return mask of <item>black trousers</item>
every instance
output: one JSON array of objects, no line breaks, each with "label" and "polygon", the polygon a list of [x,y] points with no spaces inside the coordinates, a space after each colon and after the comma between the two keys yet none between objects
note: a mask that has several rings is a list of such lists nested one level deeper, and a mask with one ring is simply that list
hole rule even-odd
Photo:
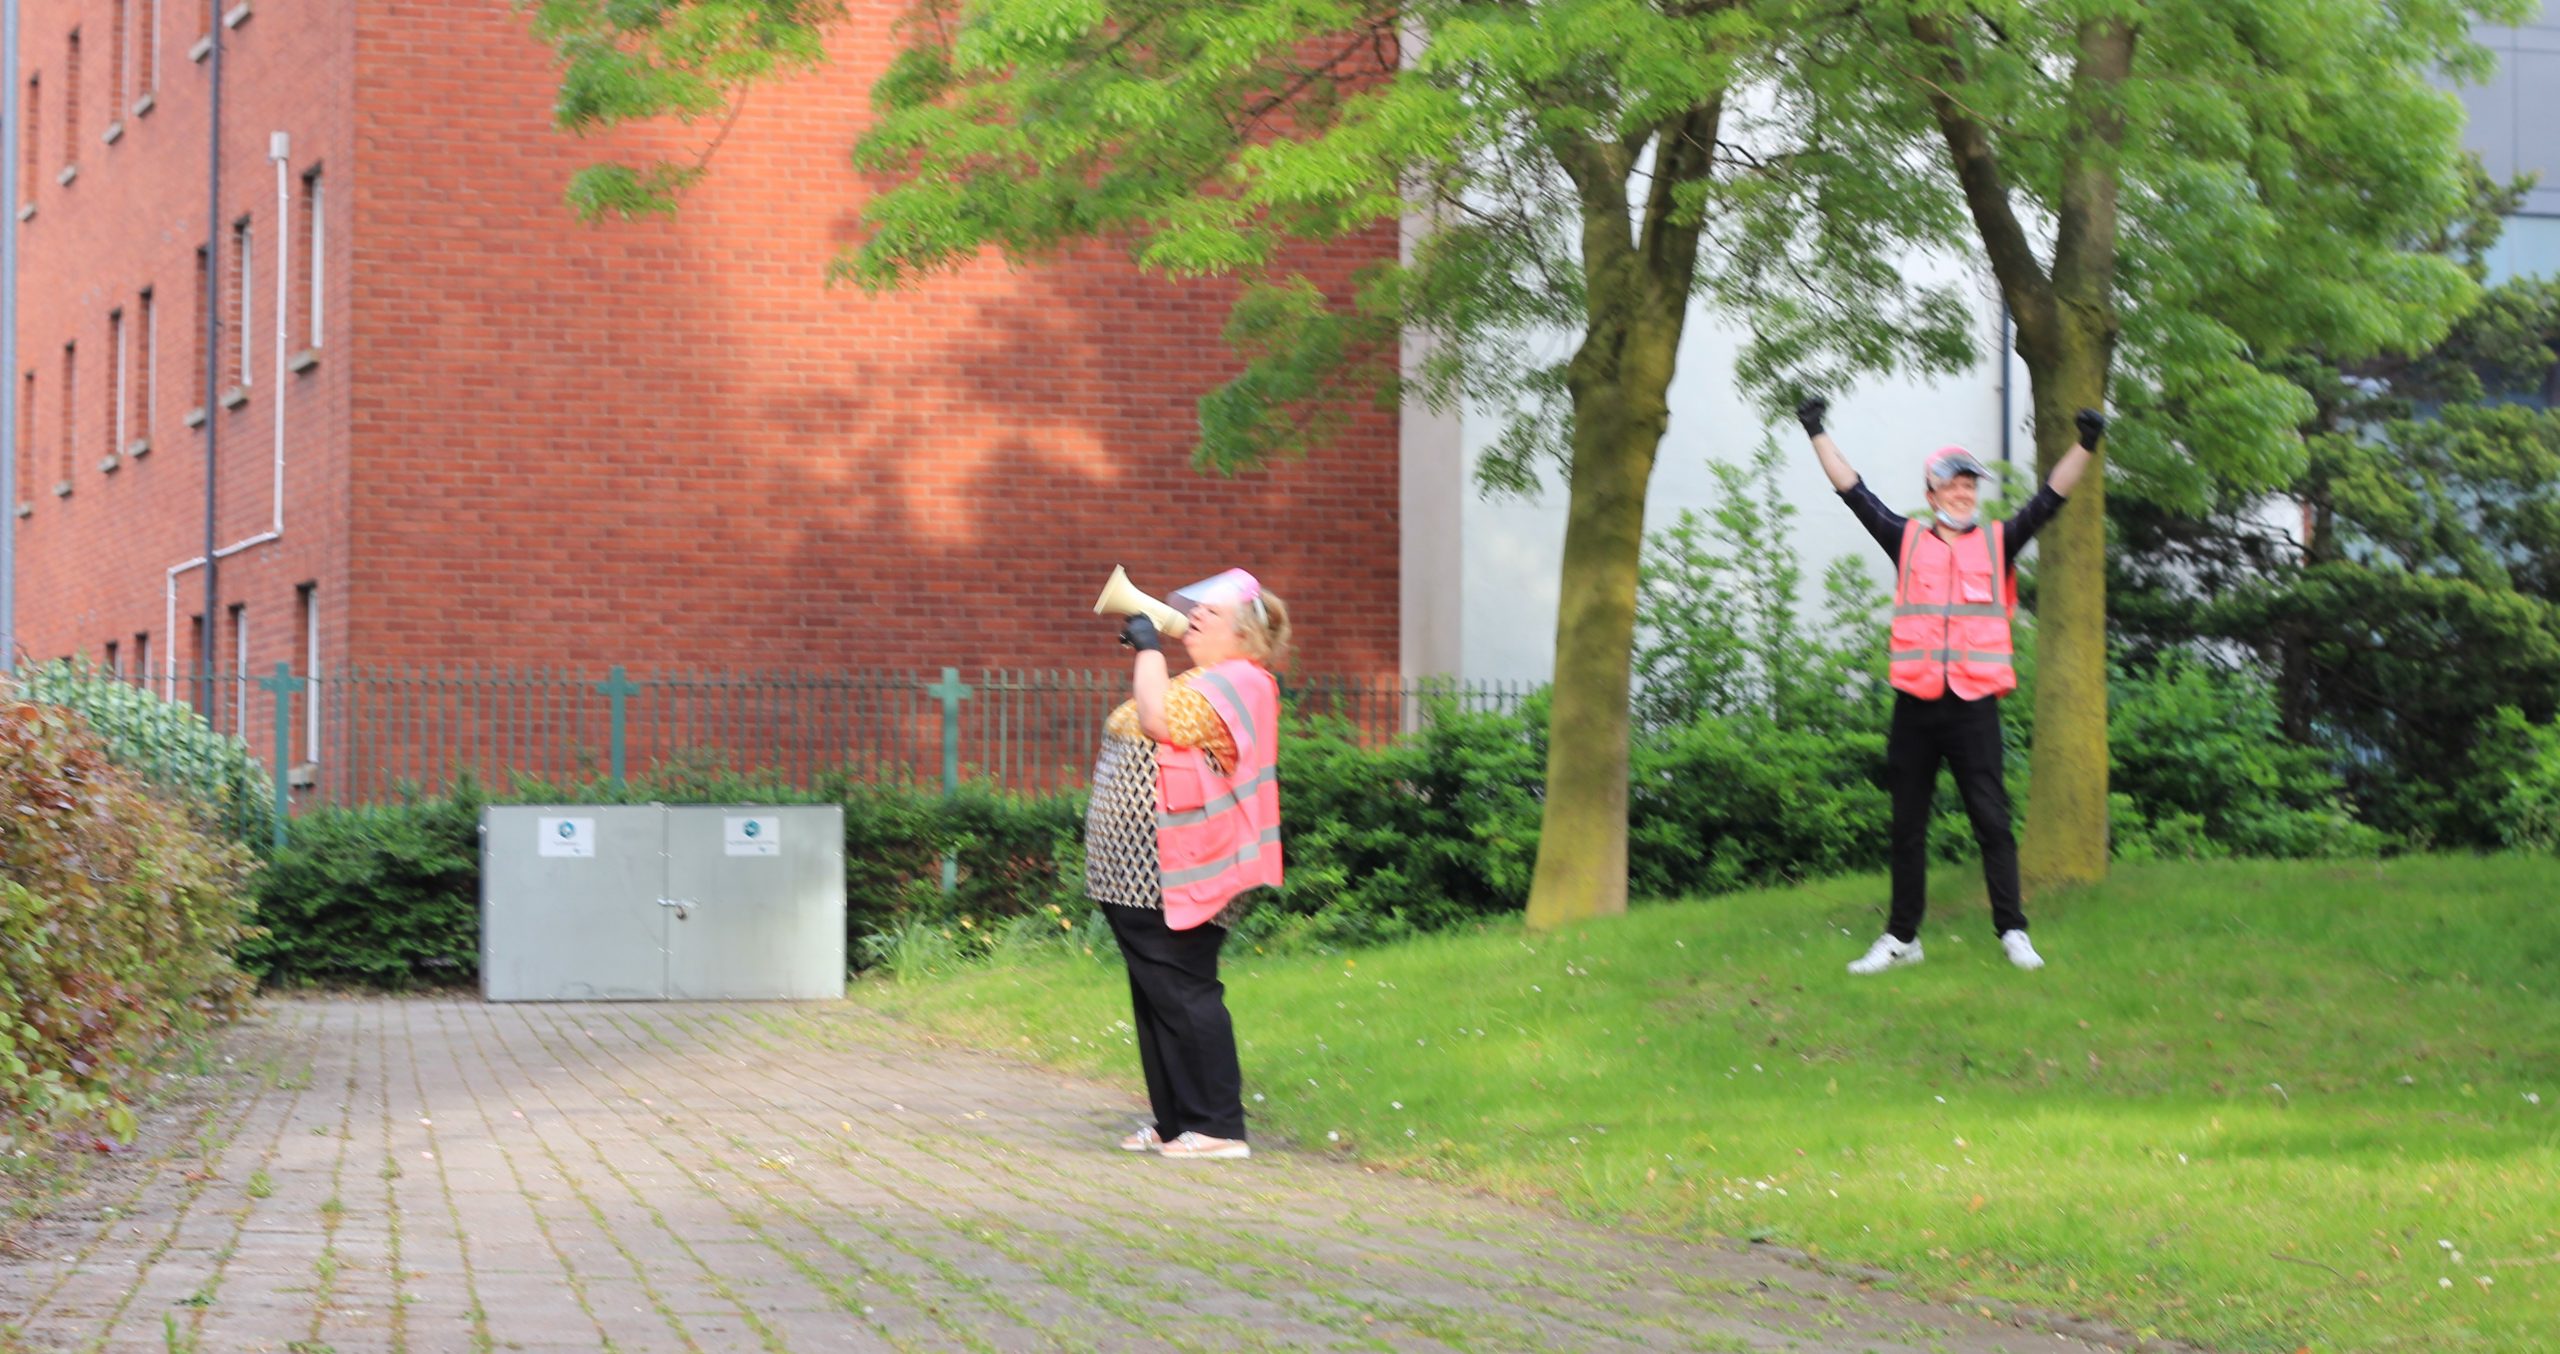
[{"label": "black trousers", "polygon": [[2004,752],[1997,697],[1968,702],[1950,693],[1938,700],[1923,700],[1897,690],[1886,744],[1886,779],[1891,798],[1891,907],[1887,931],[1904,943],[1916,939],[1925,911],[1929,828],[1938,770],[1942,762],[1951,769],[1981,854],[1995,933],[2028,928],[2021,904],[2018,860],[2003,772]]},{"label": "black trousers", "polygon": [[1187,1131],[1238,1141],[1246,1137],[1237,1048],[1217,963],[1228,929],[1208,923],[1187,931],[1172,931],[1158,909],[1102,904],[1129,970],[1137,1043],[1158,1137],[1168,1142]]}]

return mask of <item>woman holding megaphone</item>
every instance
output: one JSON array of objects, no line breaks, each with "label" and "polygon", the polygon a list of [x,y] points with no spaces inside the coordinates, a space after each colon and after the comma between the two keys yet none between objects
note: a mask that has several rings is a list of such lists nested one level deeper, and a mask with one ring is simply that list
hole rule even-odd
[{"label": "woman holding megaphone", "polygon": [[[1119,640],[1135,652],[1131,697],[1108,717],[1094,774],[1085,832],[1087,888],[1113,929],[1129,970],[1136,1038],[1154,1118],[1121,1141],[1121,1147],[1183,1160],[1249,1158],[1236,1044],[1217,964],[1240,894],[1282,882],[1275,748],[1279,723],[1278,687],[1271,670],[1287,653],[1291,629],[1286,607],[1247,572],[1233,568],[1158,601],[1136,590],[1117,569],[1094,610],[1127,615]],[[1196,667],[1169,677],[1161,641],[1178,635]]]}]

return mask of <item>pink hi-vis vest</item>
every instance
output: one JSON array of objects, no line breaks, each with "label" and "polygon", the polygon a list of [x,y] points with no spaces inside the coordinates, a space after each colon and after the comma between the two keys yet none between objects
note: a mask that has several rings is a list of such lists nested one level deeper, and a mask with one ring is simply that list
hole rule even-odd
[{"label": "pink hi-vis vest", "polygon": [[1223,775],[1201,750],[1158,744],[1156,835],[1164,912],[1169,929],[1190,930],[1210,921],[1235,896],[1253,887],[1281,885],[1282,868],[1276,751],[1280,717],[1277,683],[1267,670],[1244,659],[1231,659],[1204,670],[1190,686],[1209,700],[1237,745],[1234,763]]},{"label": "pink hi-vis vest", "polygon": [[2011,629],[2016,602],[2014,573],[2006,567],[2001,523],[1993,522],[1948,542],[1917,519],[1906,522],[1900,553],[1889,650],[1891,686],[1923,700],[1937,700],[1951,690],[1960,698],[1974,700],[2007,694],[2016,688]]}]

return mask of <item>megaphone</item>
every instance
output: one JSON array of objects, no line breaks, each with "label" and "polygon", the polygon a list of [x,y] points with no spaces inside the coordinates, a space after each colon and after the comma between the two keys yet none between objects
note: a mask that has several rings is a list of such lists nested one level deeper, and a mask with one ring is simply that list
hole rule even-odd
[{"label": "megaphone", "polygon": [[1139,590],[1129,581],[1124,567],[1116,566],[1093,607],[1096,615],[1147,615],[1162,635],[1179,638],[1188,626],[1185,615],[1171,606]]}]

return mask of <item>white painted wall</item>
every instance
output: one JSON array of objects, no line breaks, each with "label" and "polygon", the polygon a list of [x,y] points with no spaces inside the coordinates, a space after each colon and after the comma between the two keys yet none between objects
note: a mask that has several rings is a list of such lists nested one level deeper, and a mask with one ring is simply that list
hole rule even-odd
[{"label": "white painted wall", "polygon": [[[1487,499],[1474,488],[1471,467],[1501,430],[1500,419],[1479,412],[1449,418],[1410,408],[1405,412],[1405,671],[1410,675],[1451,674],[1470,679],[1543,679],[1552,674],[1566,489],[1556,473],[1535,499]],[[1818,603],[1822,572],[1840,554],[1861,553],[1884,578],[1884,558],[1827,482],[1792,416],[1768,426],[1739,398],[1733,367],[1745,334],[1704,307],[1692,312],[1670,395],[1671,417],[1648,495],[1647,531],[1663,530],[1684,510],[1708,508],[1715,493],[1711,462],[1747,463],[1765,433],[1776,436],[1788,466],[1781,492],[1796,506],[1809,603]],[[1920,466],[1930,453],[1953,442],[1994,463],[2002,450],[1998,312],[1985,282],[1976,321],[1976,346],[1983,359],[1972,372],[1934,382],[1880,381],[1834,396],[1830,427],[1845,454],[1889,503],[1907,511],[1920,505]],[[2013,371],[2014,455],[2022,476],[2031,474],[2033,456],[2021,366]]]},{"label": "white painted wall", "polygon": [[[1544,679],[1552,674],[1565,495],[1560,481],[1534,499],[1486,500],[1474,487],[1471,467],[1500,430],[1499,420],[1480,413],[1445,417],[1411,406],[1403,418],[1403,670],[1409,675],[1453,675],[1469,679]],[[1833,398],[1831,428],[1844,453],[1890,505],[1907,512],[1919,506],[1919,465],[1939,445],[1961,444],[1989,463],[2000,458],[2003,369],[2011,388],[2011,447],[2022,491],[2031,481],[2033,457],[2024,368],[1999,345],[1999,311],[1985,276],[1977,282],[1977,365],[1970,373],[1933,382],[1881,381]],[[2523,273],[2560,273],[2560,0],[2551,0],[2538,22],[2518,29],[2482,27],[2480,39],[2500,57],[2500,72],[2486,86],[2460,91],[2473,120],[2465,139],[2497,175],[2539,170],[2543,179],[2491,261],[2492,281]],[[1648,497],[1648,531],[1667,526],[1683,508],[1705,508],[1713,494],[1709,461],[1747,462],[1765,428],[1736,396],[1732,376],[1741,334],[1703,308],[1691,315],[1671,395],[1672,414]],[[1807,588],[1816,590],[1830,560],[1861,553],[1884,579],[1883,557],[1831,490],[1791,417],[1772,430],[1790,459],[1783,494],[1798,508]]]}]

